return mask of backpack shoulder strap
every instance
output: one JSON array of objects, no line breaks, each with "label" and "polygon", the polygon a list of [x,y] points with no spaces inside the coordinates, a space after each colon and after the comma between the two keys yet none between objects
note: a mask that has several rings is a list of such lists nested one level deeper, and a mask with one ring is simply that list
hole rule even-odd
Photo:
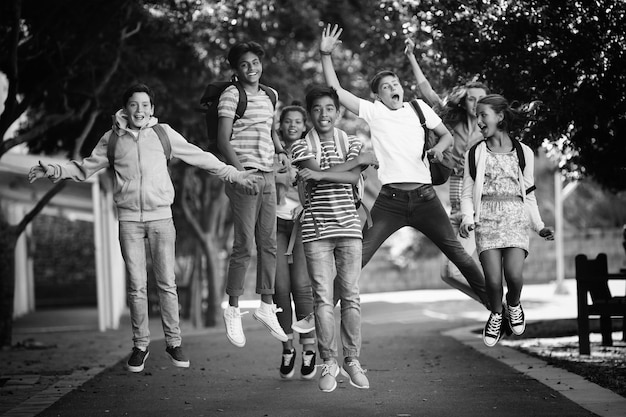
[{"label": "backpack shoulder strap", "polygon": [[345,131],[344,131],[340,129],[336,129],[337,134],[339,142],[339,146],[337,150],[342,154],[339,155],[341,159],[346,160],[347,160],[348,156],[349,146],[349,140],[348,136]]},{"label": "backpack shoulder strap", "polygon": [[482,140],[472,146],[469,151],[468,154],[469,170],[471,178],[474,180],[476,179],[476,161],[475,157],[476,149],[479,145],[480,144],[484,142],[484,140]]},{"label": "backpack shoulder strap", "polygon": [[424,131],[424,143],[422,155],[423,160],[426,154],[428,144],[428,140],[429,130],[426,125],[425,117],[420,105],[416,98],[410,101],[411,108],[413,108],[417,115],[419,119],[421,125]]},{"label": "backpack shoulder strap", "polygon": [[275,91],[270,87],[259,83],[259,85],[260,89],[264,91],[267,94],[271,101],[274,108],[275,108],[277,100],[277,97]]},{"label": "backpack shoulder strap", "polygon": [[518,157],[519,165],[523,173],[524,169],[525,171],[526,163],[525,158],[522,146],[518,140],[514,138],[511,138],[514,147]]},{"label": "backpack shoulder strap", "polygon": [[156,124],[153,128],[159,139],[163,148],[166,158],[169,161],[171,158],[171,153],[172,153],[170,140],[166,132],[164,127],[160,124]]},{"label": "backpack shoulder strap", "polygon": [[240,83],[236,81],[232,81],[232,85],[233,85],[237,88],[239,96],[237,107],[235,111],[235,115],[234,120],[238,120],[238,119],[242,118],[247,108],[247,94],[243,87]]},{"label": "backpack shoulder strap", "polygon": [[116,132],[112,129],[111,132],[107,146],[107,157],[109,162],[109,166],[114,170],[115,150],[117,142],[117,141],[119,137]]}]

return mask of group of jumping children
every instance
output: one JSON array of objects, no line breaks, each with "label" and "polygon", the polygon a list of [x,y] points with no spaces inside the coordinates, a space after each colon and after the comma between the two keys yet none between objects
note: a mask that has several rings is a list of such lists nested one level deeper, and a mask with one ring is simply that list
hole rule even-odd
[{"label": "group of jumping children", "polygon": [[[302,346],[300,376],[312,380],[320,369],[319,387],[324,393],[335,390],[340,371],[355,388],[368,389],[371,385],[359,360],[362,342],[359,279],[361,270],[384,241],[401,227],[412,226],[434,242],[450,261],[442,267],[442,279],[482,303],[491,312],[482,334],[485,345],[494,346],[506,331],[519,335],[525,330],[525,317],[520,301],[524,260],[528,254],[530,227],[546,239],[553,239],[553,232],[542,223],[534,195],[533,150],[509,135],[520,116],[501,95],[491,94],[483,84],[474,83],[458,88],[446,103],[433,92],[413,53],[413,43],[408,40],[405,52],[416,77],[426,128],[438,138],[437,144],[424,153],[425,133],[415,109],[404,98],[404,91],[394,71],[380,71],[369,83],[376,100],[363,100],[341,87],[330,57],[340,42],[341,28],[328,25],[323,31],[319,50],[326,86],[314,86],[307,91],[304,108],[296,103],[283,107],[276,124],[274,103],[264,88],[260,88],[264,51],[257,42],[241,42],[229,50],[228,61],[248,99],[244,116],[236,117],[240,89],[232,85],[222,92],[218,106],[218,147],[225,162],[191,144],[167,124],[160,124],[154,115],[155,101],[149,86],[135,84],[122,95],[122,108],[115,114],[112,129],[104,134],[88,158],[60,165],[40,163],[30,169],[29,181],[41,178],[83,180],[112,165],[114,172],[114,198],[118,211],[120,244],[127,271],[127,289],[134,345],[126,369],[141,373],[149,354],[146,249],[150,252],[158,293],[167,353],[175,367],[189,367],[190,362],[183,350],[174,270],[176,233],[172,218],[174,188],[167,170],[167,160],[174,157],[210,172],[225,181],[234,219],[234,242],[228,265],[227,284],[228,303],[223,316],[228,340],[239,348],[246,344],[239,301],[255,244],[257,252],[256,291],[262,300],[252,316],[283,344],[279,376],[291,379],[295,373],[294,331]],[[371,211],[373,226],[363,228],[355,203],[354,188],[365,168],[376,167],[382,187]],[[455,164],[450,181],[451,216],[447,214],[433,187],[428,165],[443,162],[443,153],[451,148]],[[368,123],[374,152],[365,150],[361,141],[336,127],[341,105]],[[341,357],[335,330],[335,306],[340,303]],[[476,247],[482,271],[472,255]],[[503,301],[503,280],[508,290]],[[432,108],[443,109],[441,118]],[[316,366],[317,353],[323,363]]]}]

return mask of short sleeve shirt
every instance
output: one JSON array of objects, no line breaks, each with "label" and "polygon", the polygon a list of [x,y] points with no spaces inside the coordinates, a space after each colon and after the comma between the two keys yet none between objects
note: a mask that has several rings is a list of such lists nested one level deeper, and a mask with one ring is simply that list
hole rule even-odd
[{"label": "short sleeve shirt", "polygon": [[[275,149],[271,133],[274,115],[274,108],[269,97],[261,88],[257,94],[247,94],[247,106],[243,117],[234,121],[230,143],[244,168],[257,169],[264,172],[272,172]],[[224,117],[234,119],[239,97],[239,92],[235,86],[229,86],[223,91],[218,104],[218,117]]]},{"label": "short sleeve shirt", "polygon": [[[342,238],[346,237],[362,239],[361,224],[354,202],[352,184],[320,181],[315,184],[313,188],[310,207],[305,208],[301,222],[302,226],[302,239],[305,243],[321,239],[332,238]],[[324,170],[352,159],[358,156],[362,146],[361,142],[353,137],[348,138],[349,145],[346,159],[342,159],[337,150],[337,141],[342,139],[336,137],[335,140],[322,140],[318,143],[319,151],[310,148],[305,138],[296,142],[292,146],[294,164],[309,159],[316,159],[319,152],[320,156],[319,164],[321,169]]]},{"label": "short sleeve shirt", "polygon": [[[361,99],[359,105],[359,117],[365,120],[370,128],[372,144],[380,165],[377,175],[383,184],[412,182],[417,183],[428,184],[432,183],[429,168],[422,159],[424,143],[424,130],[415,111],[408,102],[403,103],[403,107],[393,111],[379,101],[372,102]],[[418,100],[424,114],[427,128],[433,129],[441,123],[440,117],[422,100]]]}]

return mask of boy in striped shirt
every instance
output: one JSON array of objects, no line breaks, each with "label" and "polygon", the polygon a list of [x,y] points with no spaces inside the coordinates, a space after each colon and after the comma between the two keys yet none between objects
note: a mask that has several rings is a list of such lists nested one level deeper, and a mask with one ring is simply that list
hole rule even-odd
[{"label": "boy in striped shirt", "polygon": [[[340,370],[337,361],[338,354],[335,329],[333,293],[334,286],[339,292],[338,297],[341,301],[341,336],[344,360],[341,372],[349,377],[352,385],[363,390],[369,388],[369,382],[358,360],[361,346],[361,316],[358,280],[361,268],[362,239],[361,224],[355,205],[352,188],[359,180],[361,166],[376,165],[375,157],[370,153],[360,154],[362,144],[355,138],[347,138],[346,133],[334,127],[339,114],[339,100],[336,90],[330,87],[314,87],[306,96],[307,111],[314,127],[306,137],[293,145],[293,164],[299,168],[298,174],[301,180],[310,181],[311,196],[305,207],[301,218],[303,243],[314,294],[315,325],[318,338],[319,353],[324,362],[319,383],[320,390],[331,393],[337,386],[336,377]],[[343,145],[339,141],[348,142]]]}]

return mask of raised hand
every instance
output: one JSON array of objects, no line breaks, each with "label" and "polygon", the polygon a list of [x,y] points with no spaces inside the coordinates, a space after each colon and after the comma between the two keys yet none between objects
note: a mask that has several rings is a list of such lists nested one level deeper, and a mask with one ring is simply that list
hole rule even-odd
[{"label": "raised hand", "polygon": [[328,24],[323,31],[321,40],[320,45],[320,52],[323,54],[331,54],[336,47],[343,42],[339,38],[343,31],[344,30],[337,25],[331,26],[331,24]]},{"label": "raised hand", "polygon": [[410,38],[407,38],[405,41],[405,45],[404,54],[408,56],[409,56],[413,55],[415,46],[415,42]]}]

